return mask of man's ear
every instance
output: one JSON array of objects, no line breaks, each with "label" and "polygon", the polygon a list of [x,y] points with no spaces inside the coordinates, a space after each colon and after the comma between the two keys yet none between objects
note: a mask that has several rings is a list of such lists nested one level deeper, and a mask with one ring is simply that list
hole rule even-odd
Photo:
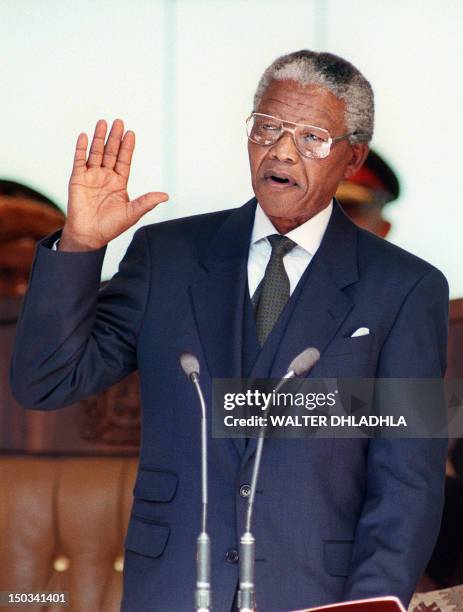
[{"label": "man's ear", "polygon": [[346,168],[343,179],[347,179],[354,175],[361,167],[368,156],[369,148],[367,143],[358,143],[350,145],[351,151],[351,158],[349,163]]}]

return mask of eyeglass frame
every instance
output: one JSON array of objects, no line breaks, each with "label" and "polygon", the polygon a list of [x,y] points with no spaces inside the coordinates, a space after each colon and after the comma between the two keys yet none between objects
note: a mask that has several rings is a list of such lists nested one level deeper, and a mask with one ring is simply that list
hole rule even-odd
[{"label": "eyeglass frame", "polygon": [[[280,140],[284,132],[288,132],[292,134],[294,143],[299,153],[303,156],[309,159],[324,159],[330,155],[332,145],[334,145],[338,142],[347,138],[350,136],[358,134],[357,132],[351,132],[344,135],[333,138],[330,134],[330,132],[324,128],[317,126],[302,124],[284,120],[274,116],[262,113],[252,112],[245,121],[247,127],[249,120],[253,117],[257,116],[270,118],[281,122],[281,132],[275,142],[268,144],[259,143],[251,139],[250,135],[247,133],[248,140],[260,146],[273,146]],[[327,133],[328,137],[327,144],[328,142],[328,152],[323,156],[308,155],[301,151],[295,137],[296,128],[298,127],[313,128]],[[289,124],[288,123],[296,127],[292,128],[286,127],[282,124]]]}]

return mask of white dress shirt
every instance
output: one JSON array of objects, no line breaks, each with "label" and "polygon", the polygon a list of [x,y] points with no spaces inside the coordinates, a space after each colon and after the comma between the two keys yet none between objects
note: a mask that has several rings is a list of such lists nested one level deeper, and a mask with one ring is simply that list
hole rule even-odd
[{"label": "white dress shirt", "polygon": [[[319,247],[331,216],[333,205],[332,200],[329,205],[306,222],[287,233],[286,236],[295,242],[297,246],[284,256],[283,261],[290,283],[290,295],[292,294],[303,274]],[[271,255],[271,245],[266,236],[279,233],[258,203],[257,203],[248,259],[248,279],[249,291],[251,298],[263,277]]]}]

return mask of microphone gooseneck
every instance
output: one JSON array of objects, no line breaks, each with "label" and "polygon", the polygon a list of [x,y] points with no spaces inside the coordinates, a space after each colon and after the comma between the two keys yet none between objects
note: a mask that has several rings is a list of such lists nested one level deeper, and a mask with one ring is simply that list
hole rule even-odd
[{"label": "microphone gooseneck", "polygon": [[[262,424],[259,431],[251,482],[251,489],[248,502],[245,525],[245,531],[240,540],[240,563],[238,601],[239,612],[254,612],[256,609],[254,578],[255,552],[255,539],[251,532],[252,516],[264,442],[265,438],[266,426]],[[288,380],[306,374],[313,368],[320,358],[320,354],[317,349],[312,347],[306,349],[292,360],[285,375],[281,379],[273,392],[278,393]]]},{"label": "microphone gooseneck", "polygon": [[[301,376],[309,372],[320,359],[320,352],[315,348],[311,347],[306,349],[294,358],[290,364],[286,373],[279,382],[274,392],[278,393],[288,380]],[[246,523],[246,531],[250,531],[254,501],[261,460],[263,445],[265,437],[266,425],[260,427],[252,476],[251,485],[251,491],[248,499],[248,503]]]},{"label": "microphone gooseneck", "polygon": [[197,578],[195,594],[195,609],[199,612],[210,612],[212,604],[211,575],[211,544],[207,529],[208,487],[207,464],[207,429],[206,406],[199,380],[200,365],[197,357],[191,353],[185,352],[180,357],[180,361],[183,371],[193,384],[196,390],[200,404],[201,410],[201,469],[202,507],[201,530],[197,540]]}]

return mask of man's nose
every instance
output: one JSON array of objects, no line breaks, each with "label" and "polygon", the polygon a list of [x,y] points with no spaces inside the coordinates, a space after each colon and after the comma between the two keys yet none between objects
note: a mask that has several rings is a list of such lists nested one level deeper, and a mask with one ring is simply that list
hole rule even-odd
[{"label": "man's nose", "polygon": [[278,141],[272,146],[271,151],[271,157],[281,162],[292,163],[296,163],[298,159],[299,155],[298,151],[295,145],[293,134],[291,132],[285,131]]}]

